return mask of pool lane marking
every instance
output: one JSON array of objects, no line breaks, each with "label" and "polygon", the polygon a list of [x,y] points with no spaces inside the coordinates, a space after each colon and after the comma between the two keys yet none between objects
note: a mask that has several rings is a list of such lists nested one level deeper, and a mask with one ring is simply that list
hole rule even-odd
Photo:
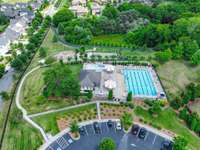
[{"label": "pool lane marking", "polygon": [[156,134],[152,143],[152,146],[153,144],[154,146],[157,136]]}]

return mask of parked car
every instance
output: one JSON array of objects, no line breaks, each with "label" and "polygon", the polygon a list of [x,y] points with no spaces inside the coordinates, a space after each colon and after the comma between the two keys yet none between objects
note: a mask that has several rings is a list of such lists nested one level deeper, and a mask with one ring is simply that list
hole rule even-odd
[{"label": "parked car", "polygon": [[144,139],[146,137],[147,131],[145,128],[141,128],[139,132],[138,136],[140,139]]},{"label": "parked car", "polygon": [[95,132],[95,133],[99,134],[97,133],[100,133],[100,127],[98,122],[94,122],[93,124]]},{"label": "parked car", "polygon": [[116,125],[116,130],[122,130],[122,127],[120,122],[117,122]]},{"label": "parked car", "polygon": [[137,135],[139,131],[140,128],[138,124],[137,126],[136,124],[132,126],[131,132],[133,135]]},{"label": "parked car", "polygon": [[113,122],[110,120],[108,120],[107,124],[110,129],[113,125]]},{"label": "parked car", "polygon": [[86,133],[85,129],[82,127],[80,127],[79,130],[80,135],[85,135]]},{"label": "parked car", "polygon": [[162,146],[160,150],[172,150],[173,148],[173,143],[170,141],[166,141],[168,140],[162,142]]}]

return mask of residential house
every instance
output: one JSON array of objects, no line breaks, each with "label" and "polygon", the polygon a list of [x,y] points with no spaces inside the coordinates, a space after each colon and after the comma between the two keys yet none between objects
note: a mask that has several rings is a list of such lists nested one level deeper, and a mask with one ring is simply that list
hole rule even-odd
[{"label": "residential house", "polygon": [[95,3],[92,3],[91,7],[92,15],[100,15],[102,10],[102,6],[101,6],[97,3],[93,2]]},{"label": "residential house", "polygon": [[72,6],[69,8],[76,16],[81,17],[79,16],[84,16],[85,15],[89,13],[87,12],[89,12],[87,8],[80,5],[76,5],[78,6]]}]

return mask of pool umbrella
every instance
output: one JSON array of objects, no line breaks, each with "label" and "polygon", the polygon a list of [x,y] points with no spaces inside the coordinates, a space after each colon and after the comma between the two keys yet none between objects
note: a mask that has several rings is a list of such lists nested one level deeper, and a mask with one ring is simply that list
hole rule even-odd
[{"label": "pool umbrella", "polygon": [[109,80],[105,81],[105,87],[109,89],[113,89],[116,88],[116,82],[112,80]]},{"label": "pool umbrella", "polygon": [[111,72],[113,72],[115,68],[113,65],[106,65],[105,67],[106,71]]}]

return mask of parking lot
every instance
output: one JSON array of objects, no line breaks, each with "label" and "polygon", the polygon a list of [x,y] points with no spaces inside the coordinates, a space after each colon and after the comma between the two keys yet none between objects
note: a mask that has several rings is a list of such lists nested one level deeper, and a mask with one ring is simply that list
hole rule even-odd
[{"label": "parking lot", "polygon": [[134,135],[130,133],[126,134],[125,134],[123,130],[117,130],[116,127],[116,122],[113,122],[113,124],[110,128],[107,124],[107,122],[101,122],[103,123],[99,123],[100,131],[99,133],[96,133],[96,131],[93,125],[94,124],[90,124],[82,127],[84,129],[84,133],[82,133],[79,140],[72,140],[72,139],[69,134],[66,134],[59,138],[50,145],[46,150],[98,150],[98,146],[100,142],[103,138],[108,137],[112,138],[116,143],[117,147],[117,150],[160,150],[162,143],[162,142],[166,140],[164,138],[149,131],[147,133],[144,139],[142,139],[138,138],[138,135]]}]

